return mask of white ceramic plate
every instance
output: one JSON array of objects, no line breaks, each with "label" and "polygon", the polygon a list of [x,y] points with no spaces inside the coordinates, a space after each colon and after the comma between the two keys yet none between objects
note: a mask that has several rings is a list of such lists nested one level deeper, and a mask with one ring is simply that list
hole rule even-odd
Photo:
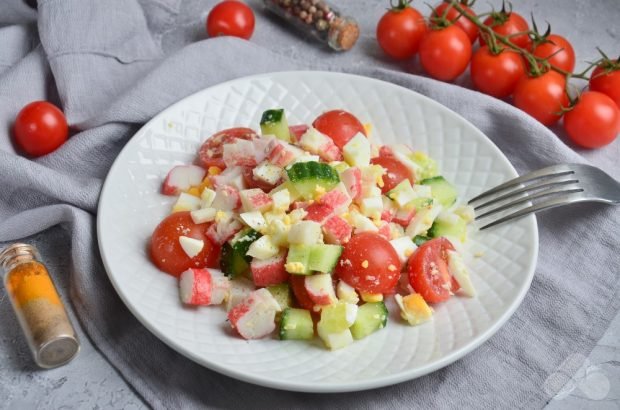
[{"label": "white ceramic plate", "polygon": [[445,107],[419,94],[392,84],[364,77],[324,72],[283,72],[238,79],[201,91],[178,102],[153,118],[128,143],[110,170],[101,195],[98,217],[98,238],[102,257],[111,282],[132,313],[154,334],[178,352],[211,369],[248,382],[282,389],[312,392],[336,392],[362,390],[394,384],[421,376],[452,363],[483,343],[505,323],[521,302],[532,280],[537,257],[538,239],[536,221],[533,215],[499,228],[472,234],[471,251],[480,255],[468,260],[478,295],[472,299],[457,297],[435,307],[434,320],[415,328],[403,324],[395,313],[390,316],[387,328],[338,351],[328,351],[318,342],[280,341],[275,338],[251,341],[242,340],[231,332],[223,307],[207,307],[196,310],[182,307],[179,301],[176,279],[157,270],[150,262],[146,249],[153,228],[168,214],[173,198],[159,194],[162,180],[173,165],[192,162],[202,141],[216,131],[233,126],[248,126],[257,129],[262,111],[275,107],[285,107],[290,124],[309,123],[324,110],[339,108],[349,110],[364,122],[373,124],[373,138],[387,144],[404,143],[427,152],[438,161],[443,175],[457,186],[461,199],[471,198],[483,190],[517,175],[514,168],[496,146],[471,124]]}]

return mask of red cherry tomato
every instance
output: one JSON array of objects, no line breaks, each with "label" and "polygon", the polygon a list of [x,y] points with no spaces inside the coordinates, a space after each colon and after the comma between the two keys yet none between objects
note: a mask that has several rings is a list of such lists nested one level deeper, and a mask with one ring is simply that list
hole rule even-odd
[{"label": "red cherry tomato", "polygon": [[518,82],[513,95],[515,105],[545,125],[551,125],[560,119],[562,115],[561,109],[568,106],[569,102],[565,89],[566,82],[565,77],[554,71],[550,71],[538,77],[524,77]]},{"label": "red cherry tomato", "polygon": [[400,277],[401,263],[395,250],[387,240],[378,234],[369,232],[363,232],[353,236],[345,246],[335,270],[338,277],[357,290],[375,294],[382,293],[389,293],[393,291]]},{"label": "red cherry tomato", "polygon": [[395,187],[405,179],[409,179],[413,185],[414,177],[409,169],[394,157],[392,156],[380,156],[372,159],[370,163],[379,165],[386,169],[386,173],[382,176],[383,182],[382,193],[386,193]]},{"label": "red cherry tomato", "polygon": [[444,28],[436,28],[429,30],[422,40],[419,51],[420,57],[420,61],[424,69],[431,77],[444,81],[451,81],[455,79],[464,72],[468,65],[472,54],[472,47],[469,39],[465,32],[455,25],[452,25]]},{"label": "red cherry tomato", "polygon": [[448,251],[453,251],[454,247],[448,239],[440,237],[426,242],[416,249],[416,250],[410,257],[408,263],[409,282],[413,289],[423,297],[426,302],[433,303],[437,303],[447,300],[450,296],[450,291],[454,292],[459,289],[454,287],[454,284],[458,285],[450,274],[448,268]]},{"label": "red cherry tomato", "polygon": [[605,94],[594,91],[589,91],[583,93],[574,107],[564,115],[564,127],[571,140],[582,147],[591,148],[599,148],[612,142],[617,136],[620,131],[620,110],[613,100]]},{"label": "red cherry tomato", "polygon": [[537,45],[533,52],[534,55],[542,58],[546,58],[549,63],[554,66],[569,72],[572,72],[575,66],[575,53],[573,48],[569,41],[560,35],[552,34],[547,37],[547,42]]},{"label": "red cherry tomato", "polygon": [[290,280],[291,288],[299,306],[304,309],[310,310],[311,312],[313,311],[314,303],[310,297],[305,287],[305,275],[300,275],[290,274]]},{"label": "red cherry tomato", "polygon": [[615,66],[608,68],[602,65],[594,69],[589,82],[589,86],[590,90],[600,92],[605,94],[608,96],[620,107],[620,65]]},{"label": "red cherry tomato", "polygon": [[507,97],[512,94],[518,82],[525,75],[525,65],[520,54],[510,50],[503,50],[498,54],[494,54],[489,50],[488,46],[483,46],[474,53],[471,63],[471,78],[475,88],[484,93],[499,98]]},{"label": "red cherry tomato", "polygon": [[215,134],[206,140],[200,148],[198,160],[199,164],[205,168],[212,166],[218,167],[222,169],[226,168],[223,158],[223,145],[234,142],[235,139],[239,139],[250,140],[258,137],[255,131],[249,128],[237,127],[239,128],[234,128],[223,130]]},{"label": "red cherry tomato", "polygon": [[[492,28],[495,33],[505,36],[511,36],[510,41],[517,46],[523,48],[530,49],[531,44],[531,40],[528,35],[529,26],[526,20],[522,16],[515,12],[511,12],[507,13],[503,12],[497,12],[492,14],[484,20],[483,24]],[[480,37],[480,44],[486,46],[485,35],[481,30]],[[524,34],[515,35],[518,33],[522,33]]]},{"label": "red cherry tomato", "polygon": [[[474,43],[478,36],[479,31],[477,26],[475,24],[465,17],[449,3],[443,2],[434,9],[433,15],[437,17],[443,17],[452,22],[466,33],[472,43]],[[465,11],[466,14],[475,17],[476,15],[472,9],[465,5],[461,4],[461,6]]]},{"label": "red cherry tomato", "polygon": [[264,191],[268,192],[275,187],[275,185],[271,185],[263,181],[259,180],[255,178],[253,172],[253,168],[247,167],[242,167],[242,173],[245,185],[249,189],[255,188],[259,188]]},{"label": "red cherry tomato", "polygon": [[[219,247],[215,245],[207,238],[205,234],[208,224],[195,224],[192,219],[189,212],[176,212],[165,218],[155,229],[151,237],[150,250],[151,259],[159,269],[176,277],[189,268],[217,268],[220,251]],[[179,241],[179,236],[185,236],[204,241],[204,246],[201,252],[193,258],[189,257],[182,248]]]},{"label": "red cherry tomato", "polygon": [[250,7],[241,1],[231,0],[225,0],[218,4],[209,12],[206,23],[207,32],[209,37],[224,36],[233,36],[248,39],[252,36],[255,24],[255,18],[254,13]]},{"label": "red cherry tomato", "polygon": [[334,110],[323,113],[315,119],[312,126],[322,133],[330,137],[339,148],[342,149],[346,143],[358,133],[366,134],[366,130],[358,119],[352,114],[343,110]]},{"label": "red cherry tomato", "polygon": [[387,55],[396,59],[406,59],[411,57],[417,53],[420,42],[427,30],[427,26],[423,16],[418,10],[409,6],[402,8],[397,7],[388,10],[381,18],[377,26],[376,33],[377,40],[380,46]]},{"label": "red cherry tomato", "polygon": [[68,127],[66,119],[62,111],[52,104],[45,101],[37,101],[28,104],[21,109],[16,118],[13,129],[15,141],[19,148],[29,155],[35,157],[45,155],[55,150],[59,147],[67,140],[68,134]]}]

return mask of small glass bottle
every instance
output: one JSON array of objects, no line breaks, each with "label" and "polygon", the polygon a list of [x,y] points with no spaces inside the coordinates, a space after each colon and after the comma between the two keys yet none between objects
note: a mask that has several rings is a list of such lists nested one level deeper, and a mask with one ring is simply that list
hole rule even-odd
[{"label": "small glass bottle", "polygon": [[263,0],[266,8],[289,22],[299,30],[305,34],[311,35],[333,49],[339,51],[345,51],[351,49],[358,39],[360,32],[358,24],[352,17],[344,16],[336,9],[323,0]]},{"label": "small glass bottle", "polygon": [[71,360],[79,352],[79,341],[61,300],[46,268],[38,259],[38,253],[33,246],[21,243],[11,244],[0,252],[0,264],[7,293],[37,365],[43,368],[51,368],[63,365]]}]

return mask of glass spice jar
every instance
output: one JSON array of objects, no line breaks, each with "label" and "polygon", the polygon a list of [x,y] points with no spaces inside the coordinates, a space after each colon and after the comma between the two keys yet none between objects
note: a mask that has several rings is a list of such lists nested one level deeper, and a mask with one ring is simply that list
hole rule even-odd
[{"label": "glass spice jar", "polygon": [[37,251],[33,246],[21,243],[11,244],[0,252],[0,264],[7,293],[37,365],[43,368],[53,368],[69,362],[79,352],[79,341],[46,267],[39,260]]},{"label": "glass spice jar", "polygon": [[344,16],[336,9],[323,0],[263,0],[266,8],[289,22],[305,34],[309,34],[316,38],[333,49],[339,51],[345,51],[351,49],[358,39],[360,32],[358,24],[352,17]]}]

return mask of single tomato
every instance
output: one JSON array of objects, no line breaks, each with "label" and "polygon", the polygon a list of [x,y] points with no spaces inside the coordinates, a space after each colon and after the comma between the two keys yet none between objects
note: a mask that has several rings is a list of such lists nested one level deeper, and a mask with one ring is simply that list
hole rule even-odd
[{"label": "single tomato", "polygon": [[547,36],[545,41],[534,48],[533,54],[538,57],[547,59],[548,62],[552,65],[568,72],[572,72],[575,66],[575,52],[570,42],[562,36],[554,34]]},{"label": "single tomato", "polygon": [[589,85],[590,90],[603,93],[610,97],[615,102],[618,107],[620,107],[620,63],[611,63],[606,65],[602,64],[595,68],[590,78]]},{"label": "single tomato", "polygon": [[52,104],[45,101],[35,101],[24,106],[17,116],[13,128],[14,139],[18,147],[30,156],[36,157],[48,154],[60,147],[68,139],[68,127],[66,119],[62,111]]},{"label": "single tomato", "polygon": [[255,18],[254,13],[250,7],[243,2],[235,0],[226,0],[219,3],[209,12],[206,23],[206,27],[209,37],[226,36],[233,36],[248,39],[252,36],[255,24]]},{"label": "single tomato", "polygon": [[198,163],[206,169],[207,169],[211,166],[216,166],[223,170],[226,166],[223,160],[223,145],[234,142],[237,139],[252,140],[250,139],[258,138],[256,132],[249,128],[237,127],[239,128],[232,128],[220,131],[213,135],[205,141],[199,149]]},{"label": "single tomato", "polygon": [[386,193],[395,187],[401,182],[406,179],[409,179],[412,184],[414,183],[414,176],[410,170],[393,156],[391,155],[386,155],[372,158],[370,163],[379,165],[386,169],[386,173],[382,177],[383,182],[382,193]]},{"label": "single tomato", "polygon": [[452,25],[444,28],[431,28],[424,37],[420,45],[420,61],[424,69],[431,77],[444,81],[451,81],[455,79],[464,72],[470,61],[472,54],[472,48],[471,43],[465,32],[455,25]]},{"label": "single tomato", "polygon": [[[509,12],[501,11],[499,12],[494,12],[485,19],[483,24],[491,28],[496,33],[503,36],[510,36],[510,41],[515,45],[529,50],[531,46],[531,40],[528,34],[529,26],[527,22],[522,16],[515,12]],[[485,37],[487,34],[482,31],[480,33],[480,45],[486,45]]]},{"label": "single tomato", "polygon": [[312,126],[322,133],[330,137],[341,150],[344,146],[344,145],[358,133],[366,134],[366,130],[358,119],[352,114],[343,110],[334,110],[323,113],[315,119]]},{"label": "single tomato", "polygon": [[454,251],[454,247],[448,239],[440,237],[428,241],[419,246],[410,257],[408,263],[408,267],[409,282],[413,289],[423,297],[425,301],[432,303],[436,303],[444,301],[450,297],[451,293],[458,291],[458,284],[449,272],[448,265],[448,251]]},{"label": "single tomato", "polygon": [[351,286],[360,291],[376,294],[391,293],[395,287],[400,277],[401,263],[395,250],[387,240],[378,234],[370,232],[363,232],[352,236],[344,248],[335,270],[337,276]]},{"label": "single tomato", "polygon": [[384,52],[389,56],[396,59],[405,59],[410,58],[417,53],[421,40],[427,30],[427,26],[424,17],[417,9],[410,7],[408,2],[401,1],[398,5],[389,9],[381,18],[378,23],[376,30],[377,41]]},{"label": "single tomato", "polygon": [[582,94],[574,107],[564,115],[564,127],[571,140],[582,147],[591,148],[598,148],[608,144],[614,141],[620,131],[620,110],[613,100],[605,94],[595,91],[587,91]]},{"label": "single tomato", "polygon": [[[192,219],[189,212],[175,212],[160,222],[152,234],[150,246],[150,252],[151,258],[154,263],[159,269],[176,277],[189,268],[217,268],[220,252],[220,248],[212,243],[205,234],[208,224],[195,224]],[[181,246],[179,240],[180,236],[185,236],[203,241],[203,248],[199,254],[191,258],[187,255]]]},{"label": "single tomato", "polygon": [[[436,7],[433,12],[433,16],[439,17],[443,17],[452,22],[466,33],[472,44],[476,41],[479,31],[478,27],[471,21],[465,17],[455,8],[448,2],[443,2]],[[460,4],[460,7],[462,7],[467,15],[474,17],[476,16],[475,12],[470,8],[464,4]]]},{"label": "single tomato", "polygon": [[554,71],[549,71],[537,77],[531,77],[525,76],[518,82],[513,95],[515,105],[545,125],[550,125],[558,121],[562,115],[562,109],[568,106],[569,100],[565,90],[566,80],[564,76]]},{"label": "single tomato", "polygon": [[520,54],[511,50],[503,50],[496,54],[490,51],[488,46],[482,46],[473,55],[470,68],[472,81],[476,89],[486,94],[499,98],[505,98],[512,94],[518,82],[525,74],[525,65]]}]

